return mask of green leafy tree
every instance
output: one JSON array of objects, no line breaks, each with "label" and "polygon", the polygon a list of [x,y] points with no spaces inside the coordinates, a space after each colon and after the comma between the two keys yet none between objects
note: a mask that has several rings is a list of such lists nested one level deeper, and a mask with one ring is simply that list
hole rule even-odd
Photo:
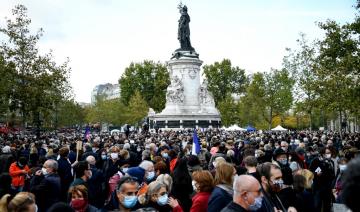
[{"label": "green leafy tree", "polygon": [[95,105],[89,106],[91,107],[86,108],[86,119],[88,123],[101,123],[99,124],[105,123],[112,124],[118,126],[123,124],[126,123],[127,116],[127,112],[126,107],[120,100],[121,99],[116,99],[106,100],[105,96],[100,95],[96,97],[96,101]]},{"label": "green leafy tree", "polygon": [[284,121],[284,116],[285,112],[291,108],[293,100],[292,92],[292,88],[294,83],[294,80],[290,78],[289,72],[285,69],[278,70],[273,69],[269,72],[264,74],[264,92],[265,90],[264,97],[264,103],[268,110],[268,117],[266,120],[269,125],[270,130],[272,126],[272,121],[274,116],[278,115],[282,116],[282,125]]},{"label": "green leafy tree", "polygon": [[10,107],[13,110],[17,110],[21,113],[24,127],[27,121],[32,121],[40,129],[43,121],[50,116],[57,104],[63,99],[67,98],[71,90],[68,81],[70,70],[68,66],[68,61],[58,66],[54,61],[52,52],[44,55],[39,55],[37,47],[37,43],[42,36],[43,30],[41,29],[34,35],[30,34],[29,26],[31,22],[27,15],[27,10],[25,6],[18,4],[12,12],[16,19],[7,19],[7,24],[6,28],[0,28],[0,32],[8,38],[8,42],[3,42],[0,48],[5,60],[9,63],[13,64],[16,72],[12,89],[13,94]]},{"label": "green leafy tree", "polygon": [[120,87],[121,91],[121,100],[125,105],[129,105],[130,100],[137,90],[141,95],[145,100],[148,106],[159,112],[165,107],[166,99],[166,89],[170,83],[169,74],[166,68],[163,64],[145,60],[143,63],[131,63],[130,66],[125,69],[125,71],[119,80]]},{"label": "green leafy tree", "polygon": [[85,123],[85,109],[81,107],[78,103],[73,100],[63,100],[65,101],[61,101],[56,109],[54,118],[57,126],[62,127],[72,127],[77,125],[81,125]]},{"label": "green leafy tree", "polygon": [[324,23],[319,23],[319,27],[325,31],[325,38],[319,42],[320,50],[319,48],[318,65],[316,70],[318,90],[323,105],[327,107],[328,109],[337,111],[342,124],[343,117],[347,118],[348,114],[352,112],[354,114],[358,113],[360,101],[359,94],[360,75],[359,34],[355,34],[351,25],[340,25],[334,21],[330,20]]},{"label": "green leafy tree", "polygon": [[227,126],[229,126],[238,122],[239,118],[239,114],[237,109],[237,105],[232,96],[229,95],[225,97],[225,99],[220,102],[219,101],[218,108],[221,115],[221,119],[222,125]]},{"label": "green leafy tree", "polygon": [[12,63],[7,63],[1,53],[0,55],[0,94],[1,92],[0,99],[0,120],[3,119],[3,122],[7,117],[7,115],[10,110],[10,105],[13,94],[13,90],[12,87],[14,82],[15,74],[16,76],[15,68]]},{"label": "green leafy tree", "polygon": [[145,118],[146,116],[149,108],[146,101],[145,100],[141,95],[139,91],[135,91],[135,92],[134,96],[132,96],[129,102],[129,106],[127,110],[127,118],[126,116],[127,123],[135,125]]},{"label": "green leafy tree", "polygon": [[288,55],[284,57],[284,67],[291,72],[291,78],[295,80],[294,90],[293,95],[294,93],[295,103],[297,104],[297,108],[300,109],[308,114],[310,119],[309,124],[310,132],[313,126],[312,115],[313,110],[319,105],[318,101],[319,95],[316,89],[317,74],[316,76],[315,71],[317,61],[316,54],[317,50],[317,46],[315,42],[309,43],[306,39],[306,35],[300,32],[300,39],[297,40],[298,45],[298,49],[295,50],[287,49]]},{"label": "green leafy tree", "polygon": [[235,94],[239,95],[246,90],[245,89],[247,82],[247,78],[245,74],[245,70],[238,67],[232,67],[231,61],[229,59],[225,59],[221,62],[216,62],[211,65],[205,65],[204,68],[204,73],[203,73],[208,81],[208,90],[213,94],[216,105],[223,101],[228,95]]},{"label": "green leafy tree", "polygon": [[264,100],[265,94],[265,89],[264,73],[255,73],[251,78],[250,76],[250,81],[249,85],[246,89],[245,95],[240,98],[239,106],[239,110],[241,119],[240,124],[245,126],[246,125],[251,125],[259,128],[263,126],[264,118],[266,113],[266,109]]}]

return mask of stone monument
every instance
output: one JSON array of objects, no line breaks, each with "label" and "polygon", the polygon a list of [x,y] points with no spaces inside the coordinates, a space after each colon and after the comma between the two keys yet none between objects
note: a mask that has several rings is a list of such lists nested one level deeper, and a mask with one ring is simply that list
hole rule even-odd
[{"label": "stone monument", "polygon": [[201,85],[200,82],[200,68],[203,62],[199,59],[199,55],[192,46],[190,40],[190,29],[189,25],[190,19],[186,5],[179,4],[179,8],[181,16],[179,20],[178,33],[178,39],[180,43],[180,48],[173,53],[170,61],[167,61],[167,67],[169,72],[171,83],[167,88],[166,97],[166,104],[165,108],[162,112],[157,114],[152,111],[148,114],[151,128],[167,128],[171,129],[188,128],[196,128],[194,127],[206,128],[211,127],[216,128],[220,126],[220,114],[216,108],[212,94],[207,90],[207,82],[205,79]]}]

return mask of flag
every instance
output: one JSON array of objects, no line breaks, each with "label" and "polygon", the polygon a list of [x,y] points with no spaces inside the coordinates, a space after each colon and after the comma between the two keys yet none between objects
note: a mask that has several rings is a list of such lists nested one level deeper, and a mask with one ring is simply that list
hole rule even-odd
[{"label": "flag", "polygon": [[90,138],[90,129],[88,125],[85,130],[84,137],[85,139],[89,140]]},{"label": "flag", "polygon": [[192,151],[192,155],[198,155],[200,152],[201,146],[200,148],[199,138],[198,138],[196,129],[194,129],[193,138]]}]

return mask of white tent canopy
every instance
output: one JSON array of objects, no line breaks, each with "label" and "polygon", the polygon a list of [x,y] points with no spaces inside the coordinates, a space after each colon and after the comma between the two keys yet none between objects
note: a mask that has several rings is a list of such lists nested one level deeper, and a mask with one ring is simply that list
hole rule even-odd
[{"label": "white tent canopy", "polygon": [[227,131],[246,131],[246,129],[242,128],[235,124],[236,125],[233,125],[225,129]]},{"label": "white tent canopy", "polygon": [[288,129],[282,127],[282,126],[279,125],[274,128],[270,130],[274,131],[287,131]]}]

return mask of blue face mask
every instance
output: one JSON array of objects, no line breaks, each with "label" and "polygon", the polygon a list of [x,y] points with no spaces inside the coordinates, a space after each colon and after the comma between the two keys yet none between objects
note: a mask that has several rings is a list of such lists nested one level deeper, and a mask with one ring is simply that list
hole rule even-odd
[{"label": "blue face mask", "polygon": [[107,155],[101,155],[102,160],[106,160],[107,159]]},{"label": "blue face mask", "polygon": [[137,202],[137,196],[133,195],[135,196],[125,196],[123,202],[124,207],[129,208],[131,208],[135,206]]},{"label": "blue face mask", "polygon": [[152,172],[148,172],[148,174],[146,178],[147,180],[151,180],[155,177],[155,173],[153,170]]},{"label": "blue face mask", "polygon": [[168,158],[168,153],[163,153],[162,156],[164,158]]},{"label": "blue face mask", "polygon": [[251,211],[255,211],[259,210],[262,206],[262,196],[258,196],[260,197],[256,197],[254,203],[250,205],[249,206],[249,210]]},{"label": "blue face mask", "polygon": [[164,195],[159,197],[157,201],[157,203],[161,206],[166,205],[168,201],[168,196],[169,195],[165,194]]}]

